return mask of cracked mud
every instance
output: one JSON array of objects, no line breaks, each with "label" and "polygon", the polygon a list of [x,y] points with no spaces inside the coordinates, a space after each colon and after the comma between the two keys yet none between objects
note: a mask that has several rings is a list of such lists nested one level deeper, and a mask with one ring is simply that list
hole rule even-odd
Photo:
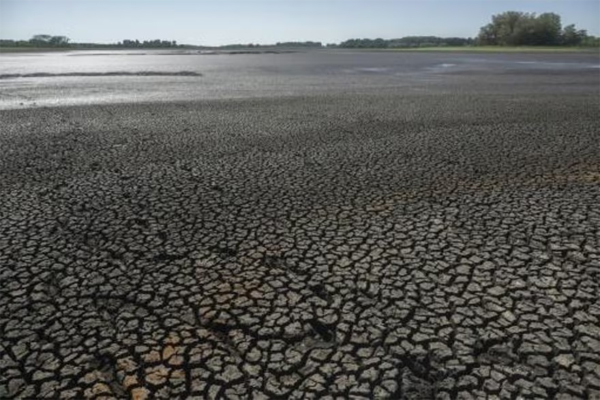
[{"label": "cracked mud", "polygon": [[569,399],[600,398],[600,125],[597,90],[557,94],[548,89],[538,93],[468,93],[331,95],[311,97],[9,110],[0,112],[0,397],[28,398],[354,398],[461,399],[550,398]]}]

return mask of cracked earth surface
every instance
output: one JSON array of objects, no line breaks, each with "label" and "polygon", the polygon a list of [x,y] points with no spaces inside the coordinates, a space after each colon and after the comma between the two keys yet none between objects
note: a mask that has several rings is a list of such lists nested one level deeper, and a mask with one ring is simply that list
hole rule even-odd
[{"label": "cracked earth surface", "polygon": [[367,94],[163,104],[52,108],[0,111],[0,325],[0,398],[136,398],[402,398],[411,399],[600,398],[600,166],[598,93],[546,93],[512,95],[508,93]]}]

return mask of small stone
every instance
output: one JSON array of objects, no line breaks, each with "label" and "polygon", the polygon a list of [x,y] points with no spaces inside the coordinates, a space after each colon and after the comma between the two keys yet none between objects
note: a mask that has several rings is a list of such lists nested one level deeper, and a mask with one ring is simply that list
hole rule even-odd
[{"label": "small stone", "polygon": [[519,349],[519,353],[524,354],[545,354],[547,355],[552,353],[552,349],[550,346],[543,344],[525,343],[524,342]]},{"label": "small stone", "polygon": [[502,318],[503,318],[506,320],[511,323],[516,321],[516,317],[513,312],[512,312],[508,310],[501,314]]},{"label": "small stone", "polygon": [[301,324],[297,321],[287,325],[284,329],[285,336],[290,337],[294,337],[302,334],[303,330],[302,328],[302,324]]},{"label": "small stone", "polygon": [[506,292],[507,291],[503,288],[499,286],[495,286],[493,287],[488,289],[488,293],[496,297],[498,297],[504,295]]},{"label": "small stone", "polygon": [[108,385],[102,382],[99,382],[94,385],[91,390],[93,396],[97,396],[101,394],[108,394],[112,393]]},{"label": "small stone", "polygon": [[585,262],[587,260],[586,256],[582,253],[578,251],[568,252],[568,258],[576,262],[581,263]]},{"label": "small stone", "polygon": [[486,392],[495,393],[499,392],[501,387],[500,388],[500,383],[493,379],[487,379],[485,382],[483,387]]},{"label": "small stone", "polygon": [[176,353],[176,350],[174,346],[168,345],[163,350],[163,355],[162,353],[163,360],[168,360],[172,355]]},{"label": "small stone", "polygon": [[42,381],[51,377],[53,377],[54,374],[49,372],[39,370],[34,372],[32,379],[36,382]]},{"label": "small stone", "polygon": [[125,377],[123,381],[123,385],[127,390],[129,387],[136,386],[140,383],[139,382],[137,376],[133,375],[129,375]]},{"label": "small stone", "polygon": [[224,370],[221,375],[226,382],[230,382],[235,381],[243,377],[242,373],[237,366],[231,365],[229,365],[224,368]]},{"label": "small stone", "polygon": [[469,375],[463,375],[465,376],[461,376],[459,380],[457,385],[458,389],[471,389],[477,387],[478,381],[476,377]]},{"label": "small stone", "polygon": [[41,397],[46,398],[50,398],[55,397],[55,393],[58,386],[58,383],[54,381],[46,381],[48,382],[44,382],[41,386],[40,393]]},{"label": "small stone", "polygon": [[179,355],[176,355],[169,358],[168,364],[171,366],[177,367],[182,365],[184,361],[184,359],[183,357]]},{"label": "small stone", "polygon": [[159,364],[159,366],[146,369],[147,372],[145,377],[145,381],[153,385],[158,386],[165,382],[168,375],[169,371],[165,366]]},{"label": "small stone", "polygon": [[548,360],[545,356],[535,355],[528,357],[528,364],[531,365],[539,366],[543,368],[546,368],[550,366],[550,362]]},{"label": "small stone", "polygon": [[126,372],[130,372],[138,370],[137,369],[137,364],[133,359],[132,357],[126,357],[128,358],[123,358],[118,360],[117,363],[117,368]]},{"label": "small stone", "polygon": [[554,362],[560,366],[566,369],[570,369],[570,368],[575,362],[575,358],[570,354],[560,354],[553,359]]},{"label": "small stone", "polygon": [[533,386],[533,383],[530,381],[523,379],[518,379],[518,380],[514,382],[515,386],[526,389],[530,390]]},{"label": "small stone", "polygon": [[139,387],[131,390],[131,396],[132,400],[145,400],[149,398],[149,394],[150,394],[149,390],[146,388]]},{"label": "small stone", "polygon": [[556,287],[557,282],[555,278],[551,277],[543,276],[545,277],[535,278],[530,278],[530,280],[533,285],[543,289],[546,288],[551,288]]},{"label": "small stone", "polygon": [[538,378],[536,381],[540,386],[546,390],[553,391],[557,390],[558,389],[558,385],[552,378],[548,377],[541,377],[543,378]]},{"label": "small stone", "polygon": [[474,400],[475,398],[470,392],[466,391],[463,391],[459,392],[456,398],[458,400]]},{"label": "small stone", "polygon": [[396,381],[392,380],[386,380],[381,383],[381,385],[390,393],[394,393],[396,392],[398,388],[398,384]]},{"label": "small stone", "polygon": [[144,355],[143,357],[145,362],[148,363],[153,363],[161,361],[161,355],[158,351],[154,350],[149,353]]},{"label": "small stone", "polygon": [[12,347],[13,354],[14,354],[17,359],[20,359],[27,354],[28,350],[27,346],[25,344],[21,343],[18,344]]},{"label": "small stone", "polygon": [[421,333],[417,333],[413,335],[412,339],[413,339],[415,343],[423,343],[428,341],[431,339],[430,336]]},{"label": "small stone", "polygon": [[23,380],[19,378],[15,378],[10,381],[8,385],[8,394],[9,396],[17,394],[21,387],[25,384],[24,380]]}]

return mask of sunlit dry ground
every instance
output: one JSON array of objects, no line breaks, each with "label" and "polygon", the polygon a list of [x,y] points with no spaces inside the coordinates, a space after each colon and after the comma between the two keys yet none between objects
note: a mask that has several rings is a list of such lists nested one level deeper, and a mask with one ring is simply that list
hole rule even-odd
[{"label": "sunlit dry ground", "polygon": [[[600,168],[598,75],[589,71],[576,74],[530,71],[513,75],[455,75],[448,85],[421,93],[392,88],[365,90],[361,95],[340,93],[270,98],[25,109],[0,111],[0,397],[19,398],[400,398],[600,398]],[[510,87],[510,80],[530,82],[528,86]]]}]

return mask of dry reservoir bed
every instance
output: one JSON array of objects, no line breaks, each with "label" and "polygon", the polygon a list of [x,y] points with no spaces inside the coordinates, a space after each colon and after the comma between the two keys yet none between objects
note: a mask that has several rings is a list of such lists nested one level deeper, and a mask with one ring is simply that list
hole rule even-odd
[{"label": "dry reservoir bed", "polygon": [[600,167],[598,94],[593,91],[555,93],[549,89],[526,93],[489,92],[384,93],[151,104],[6,110],[0,113],[0,397],[29,398],[350,398],[464,399],[475,398],[600,398]]}]

